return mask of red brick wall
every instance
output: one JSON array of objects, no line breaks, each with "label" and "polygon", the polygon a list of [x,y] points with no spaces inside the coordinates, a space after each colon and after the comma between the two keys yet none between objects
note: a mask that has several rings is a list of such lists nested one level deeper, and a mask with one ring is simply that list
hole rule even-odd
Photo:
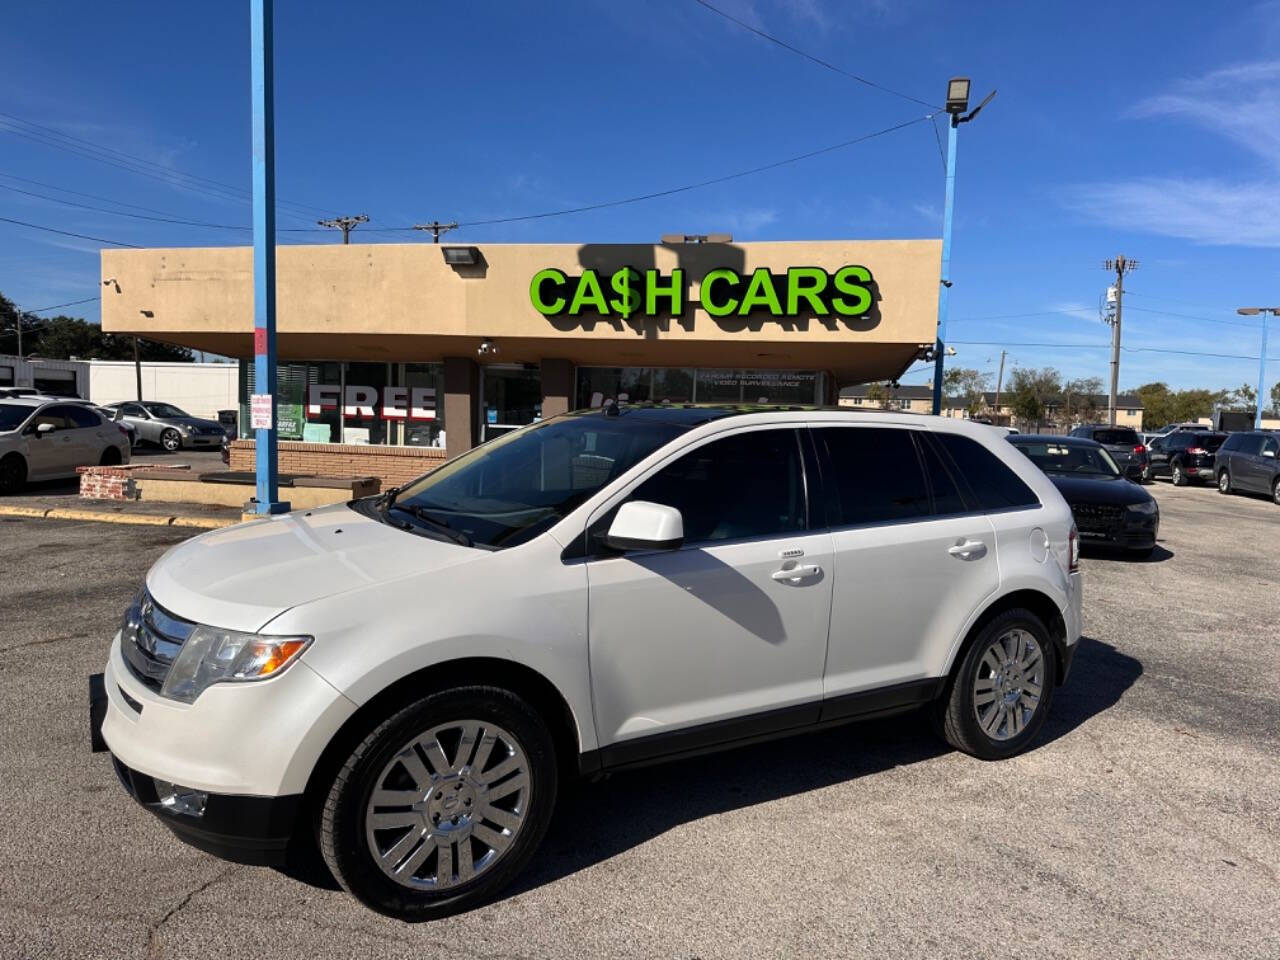
[{"label": "red brick wall", "polygon": [[76,468],[80,478],[79,497],[87,499],[103,499],[122,500],[137,499],[137,491],[135,481],[130,477],[130,473],[138,469],[138,465],[123,465],[114,467],[98,466],[88,466]]},{"label": "red brick wall", "polygon": [[[401,485],[435,468],[445,461],[445,450],[436,448],[311,443],[283,441],[278,444],[278,469],[280,473],[342,478],[368,476],[380,478],[383,488]],[[255,469],[255,440],[237,440],[232,442],[230,453],[230,469],[237,471],[251,471]]]}]

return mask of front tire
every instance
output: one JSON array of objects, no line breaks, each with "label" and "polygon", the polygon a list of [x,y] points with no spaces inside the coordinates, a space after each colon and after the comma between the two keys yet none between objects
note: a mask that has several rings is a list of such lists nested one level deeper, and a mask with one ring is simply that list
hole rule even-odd
[{"label": "front tire", "polygon": [[1273,484],[1272,491],[1272,496],[1273,502],[1280,507],[1280,476],[1276,480]]},{"label": "front tire", "polygon": [[559,786],[554,744],[545,723],[527,702],[507,689],[471,685],[432,694],[401,709],[377,726],[351,753],[325,796],[319,827],[320,848],[326,862],[340,885],[372,910],[406,921],[430,920],[473,907],[491,898],[522,870],[534,854],[549,825]]},{"label": "front tire", "polygon": [[181,437],[178,431],[171,429],[166,429],[161,436],[160,442],[163,449],[169,452],[175,452],[181,449],[182,442]]},{"label": "front tire", "polygon": [[12,453],[0,460],[0,494],[15,494],[21,491],[25,484],[27,476],[27,468],[26,463],[20,455]]},{"label": "front tire", "polygon": [[1034,613],[1020,607],[1003,612],[983,627],[953,674],[938,708],[942,737],[955,748],[983,760],[1006,759],[1024,750],[1039,733],[1051,704],[1056,678],[1056,657],[1047,628]]},{"label": "front tire", "polygon": [[1171,474],[1171,481],[1174,486],[1184,486],[1188,484],[1187,476],[1183,473],[1180,463],[1174,462],[1170,466]]},{"label": "front tire", "polygon": [[1226,468],[1218,473],[1218,489],[1221,494],[1227,495],[1232,493],[1232,485],[1229,472]]}]

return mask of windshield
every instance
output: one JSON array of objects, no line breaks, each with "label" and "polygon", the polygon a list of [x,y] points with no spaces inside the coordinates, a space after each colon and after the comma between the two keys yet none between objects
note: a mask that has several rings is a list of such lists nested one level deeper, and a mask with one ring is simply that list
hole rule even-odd
[{"label": "windshield", "polygon": [[1048,474],[1090,475],[1111,477],[1120,475],[1120,470],[1104,448],[1078,443],[1074,444],[1056,443],[1049,441],[1030,442],[1013,440],[1013,445],[1019,449],[1043,471]]},{"label": "windshield", "polygon": [[35,408],[29,405],[9,404],[0,403],[0,432],[5,432],[15,430],[33,413]]},{"label": "windshield", "polygon": [[166,403],[146,403],[142,405],[153,417],[162,418],[182,418],[189,417],[189,414],[173,405]]},{"label": "windshield", "polygon": [[554,419],[501,436],[440,467],[399,492],[388,512],[397,523],[419,520],[430,526],[444,526],[476,547],[503,548],[525,542],[554,524],[616,477],[687,429],[687,425],[630,418],[624,413],[617,417],[597,414],[571,415]]}]

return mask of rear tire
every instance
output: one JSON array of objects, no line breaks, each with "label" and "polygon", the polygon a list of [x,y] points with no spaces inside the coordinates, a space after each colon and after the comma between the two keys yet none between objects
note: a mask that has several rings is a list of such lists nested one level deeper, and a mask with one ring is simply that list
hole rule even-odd
[{"label": "rear tire", "polygon": [[1056,654],[1047,628],[1035,614],[1023,607],[1002,612],[983,627],[952,674],[937,708],[937,722],[944,739],[955,748],[983,760],[1006,759],[1024,750],[1038,734],[1046,718],[1053,697],[1057,665]]},{"label": "rear tire", "polygon": [[1273,502],[1280,507],[1280,477],[1278,477],[1273,484],[1272,491],[1272,496]]},{"label": "rear tire", "polygon": [[1170,465],[1171,475],[1171,481],[1174,486],[1184,486],[1188,484],[1188,480],[1179,463],[1175,462]]},{"label": "rear tire", "polygon": [[1221,494],[1228,495],[1233,493],[1229,470],[1225,469],[1219,472],[1218,479],[1218,489]]},{"label": "rear tire", "polygon": [[21,491],[25,484],[28,472],[25,460],[18,454],[12,453],[0,460],[0,494],[15,494]]},{"label": "rear tire", "polygon": [[118,448],[111,446],[105,449],[100,458],[99,466],[115,466],[120,465],[122,461],[122,457]]},{"label": "rear tire", "polygon": [[521,871],[535,853],[549,825],[558,790],[558,768],[553,741],[544,721],[528,703],[507,689],[476,685],[433,693],[397,711],[371,731],[347,758],[325,796],[318,829],[320,850],[339,885],[373,910],[406,921],[430,920],[471,908],[493,897]]}]

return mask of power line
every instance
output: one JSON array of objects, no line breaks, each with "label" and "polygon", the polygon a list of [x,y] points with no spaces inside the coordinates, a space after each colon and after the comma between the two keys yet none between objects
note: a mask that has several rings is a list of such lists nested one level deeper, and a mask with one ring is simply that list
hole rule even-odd
[{"label": "power line", "polygon": [[45,195],[0,183],[0,188],[31,197],[72,207],[133,219],[200,227],[213,229],[250,230],[252,227],[221,224],[177,218],[156,216],[120,211]]},{"label": "power line", "polygon": [[70,301],[41,308],[24,311],[30,314],[37,314],[69,306],[82,304],[100,300],[100,296],[96,295],[95,296],[78,300]]},{"label": "power line", "polygon": [[[0,111],[0,129],[29,141],[62,150],[174,186],[178,186],[219,199],[248,203],[251,193],[237,186],[209,178],[183,172],[152,161],[61,132],[55,129]],[[328,212],[321,208],[279,199],[276,204],[292,216],[303,218],[307,216],[306,211]]]},{"label": "power line", "polygon": [[827,69],[864,85],[921,105],[934,110],[940,109],[937,105],[895,90],[848,71],[825,60],[792,45],[734,16],[704,0],[693,0],[697,4],[759,37]]},{"label": "power line", "polygon": [[[966,345],[986,345],[1007,347],[1061,349],[1110,350],[1109,345],[1018,342],[996,341],[969,341],[951,340],[951,344]],[[1168,348],[1142,347],[1122,347],[1122,351],[1131,352],[1151,352],[1223,359],[1259,360],[1258,355],[1242,355],[1180,350]],[[1268,361],[1280,359],[1268,357]]]},{"label": "power line", "polygon": [[620,206],[670,196],[764,172],[855,145],[930,119],[930,115],[924,115],[853,139],[745,170],[677,187],[621,199],[534,214],[459,222],[458,227],[485,226],[542,219]]},{"label": "power line", "polygon": [[1261,328],[1257,325],[1243,322],[1217,319],[1209,317],[1191,315],[1147,308],[1137,307],[1130,305],[1128,309],[1157,315],[1173,317],[1247,328],[1257,331]]},{"label": "power line", "polygon": [[1126,293],[1132,296],[1138,296],[1145,300],[1153,300],[1159,302],[1169,303],[1201,310],[1229,310],[1234,308],[1218,307],[1192,303],[1172,298],[1167,298],[1151,295],[1144,292],[1130,290],[1126,290]]},{"label": "power line", "polygon": [[142,249],[139,245],[62,230],[31,223],[24,221],[6,217],[0,217],[0,222],[15,224],[33,229],[66,236],[135,249]]}]

